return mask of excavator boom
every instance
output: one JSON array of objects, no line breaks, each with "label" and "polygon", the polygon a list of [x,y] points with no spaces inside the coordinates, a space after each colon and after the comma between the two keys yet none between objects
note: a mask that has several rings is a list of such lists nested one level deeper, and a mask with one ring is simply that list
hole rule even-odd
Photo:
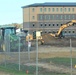
[{"label": "excavator boom", "polygon": [[59,37],[60,36],[62,31],[66,28],[73,25],[74,24],[76,24],[76,20],[74,20],[67,22],[67,23],[62,25],[59,29],[57,33],[53,34],[54,33],[49,34],[54,37]]}]

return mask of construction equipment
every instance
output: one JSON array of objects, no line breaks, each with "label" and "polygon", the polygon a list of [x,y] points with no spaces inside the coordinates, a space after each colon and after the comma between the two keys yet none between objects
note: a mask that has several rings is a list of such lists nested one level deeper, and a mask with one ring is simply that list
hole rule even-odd
[{"label": "construction equipment", "polygon": [[35,31],[34,31],[32,36],[32,34],[28,34],[26,37],[26,41],[29,41],[27,40],[32,41],[38,39],[38,40],[42,45],[44,42],[42,39],[42,31]]},{"label": "construction equipment", "polygon": [[9,36],[9,34],[13,34],[12,35],[14,34],[15,36],[16,32],[16,27],[11,25],[0,25],[0,38],[1,36],[0,41],[0,51],[5,51],[5,38],[9,39],[8,38],[8,37],[5,36]]},{"label": "construction equipment", "polygon": [[67,23],[62,25],[59,29],[57,33],[53,34],[54,33],[49,34],[54,37],[59,37],[59,38],[63,37],[62,32],[64,29],[68,27],[74,25],[72,24],[76,24],[76,20],[74,20],[67,22]]},{"label": "construction equipment", "polygon": [[26,36],[26,41],[29,41],[27,40],[32,41],[33,39],[33,35],[29,34]]},{"label": "construction equipment", "polygon": [[[62,35],[62,31],[66,28],[73,25],[74,24],[76,24],[76,20],[71,20],[73,21],[70,21],[65,24],[64,24],[61,26],[60,27],[57,33],[53,34],[53,33],[48,34],[51,35],[52,37],[61,38],[65,36]],[[33,40],[37,38],[37,32],[34,32],[33,36],[31,35],[28,36],[30,40]],[[37,39],[40,40],[43,45],[44,43],[44,42],[46,39],[47,38],[43,39],[45,35],[46,36],[48,35],[46,34],[38,36],[42,38],[38,39],[40,38]],[[42,32],[38,33],[41,34],[41,33]],[[34,38],[33,39],[33,37],[34,37]]]},{"label": "construction equipment", "polygon": [[10,34],[16,34],[16,27],[15,26],[7,25],[0,25],[0,37],[1,35],[4,40],[4,36]]}]

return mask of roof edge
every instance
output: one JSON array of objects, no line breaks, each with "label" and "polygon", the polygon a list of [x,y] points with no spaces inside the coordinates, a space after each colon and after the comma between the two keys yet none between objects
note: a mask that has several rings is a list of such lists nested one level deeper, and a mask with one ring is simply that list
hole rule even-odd
[{"label": "roof edge", "polygon": [[45,6],[76,6],[76,2],[46,2],[44,3],[36,3],[24,6],[20,7],[23,8],[32,7]]}]

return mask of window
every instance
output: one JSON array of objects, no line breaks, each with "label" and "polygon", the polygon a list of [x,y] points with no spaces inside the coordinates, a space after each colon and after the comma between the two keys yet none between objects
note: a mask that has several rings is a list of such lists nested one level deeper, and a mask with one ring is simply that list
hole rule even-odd
[{"label": "window", "polygon": [[68,15],[68,19],[70,19],[70,15]]},{"label": "window", "polygon": [[45,21],[47,19],[47,15],[45,15],[44,17]]},{"label": "window", "polygon": [[32,11],[33,12],[36,10],[33,8]]},{"label": "window", "polygon": [[62,24],[61,25],[62,27]]},{"label": "window", "polygon": [[67,33],[66,30],[65,33]]},{"label": "window", "polygon": [[68,32],[71,33],[71,31]]},{"label": "window", "polygon": [[62,12],[62,8],[60,8],[61,13]]},{"label": "window", "polygon": [[40,15],[40,20],[44,19],[43,18],[43,15]]},{"label": "window", "polygon": [[46,12],[46,8],[44,8],[44,12]]},{"label": "window", "polygon": [[42,8],[40,8],[40,12],[42,12]]},{"label": "window", "polygon": [[73,33],[75,33],[74,30]]},{"label": "window", "polygon": [[54,27],[54,24],[53,25]]},{"label": "window", "polygon": [[72,12],[74,12],[74,8],[72,8]]},{"label": "window", "polygon": [[58,17],[60,16],[58,15],[56,15],[56,19],[59,19]]},{"label": "window", "polygon": [[52,32],[47,32],[50,33]]},{"label": "window", "polygon": [[35,26],[33,23],[33,28]]},{"label": "window", "polygon": [[49,20],[49,15],[44,15],[44,20]]},{"label": "window", "polygon": [[35,16],[32,16],[32,19],[35,19]]},{"label": "window", "polygon": [[66,13],[66,8],[64,10]]},{"label": "window", "polygon": [[52,15],[52,19],[54,19],[54,15]]},{"label": "window", "polygon": [[54,31],[51,33],[55,33],[55,31]]},{"label": "window", "polygon": [[68,12],[70,12],[70,8],[68,8]]},{"label": "window", "polygon": [[45,25],[46,27],[46,24]]},{"label": "window", "polygon": [[41,25],[42,27],[42,24]]},{"label": "window", "polygon": [[33,28],[35,26],[33,23]]},{"label": "window", "polygon": [[51,24],[48,25],[51,26]]},{"label": "window", "polygon": [[66,19],[66,15],[64,15],[64,19]]},{"label": "window", "polygon": [[72,19],[74,19],[74,17],[76,16],[72,15]]},{"label": "window", "polygon": [[48,15],[48,19],[50,20],[50,15]]},{"label": "window", "polygon": [[61,14],[60,19],[63,19],[63,16]]},{"label": "window", "polygon": [[49,13],[50,12],[50,8],[48,8]]},{"label": "window", "polygon": [[57,13],[58,12],[58,8],[56,8]]},{"label": "window", "polygon": [[56,11],[54,10],[56,9],[52,8],[52,12]]},{"label": "window", "polygon": [[58,27],[58,24],[57,25]]},{"label": "window", "polygon": [[46,15],[46,20],[49,20],[49,15]]}]

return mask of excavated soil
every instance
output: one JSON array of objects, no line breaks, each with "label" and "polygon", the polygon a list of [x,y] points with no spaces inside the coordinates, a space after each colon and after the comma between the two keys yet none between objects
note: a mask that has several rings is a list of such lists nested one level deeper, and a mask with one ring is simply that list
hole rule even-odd
[{"label": "excavated soil", "polygon": [[46,34],[42,35],[42,37],[44,41],[44,45],[59,46],[70,46],[70,38],[72,42],[72,46],[74,46],[75,48],[76,44],[75,46],[76,42],[76,37],[71,37],[59,38],[52,37],[50,34]]}]

